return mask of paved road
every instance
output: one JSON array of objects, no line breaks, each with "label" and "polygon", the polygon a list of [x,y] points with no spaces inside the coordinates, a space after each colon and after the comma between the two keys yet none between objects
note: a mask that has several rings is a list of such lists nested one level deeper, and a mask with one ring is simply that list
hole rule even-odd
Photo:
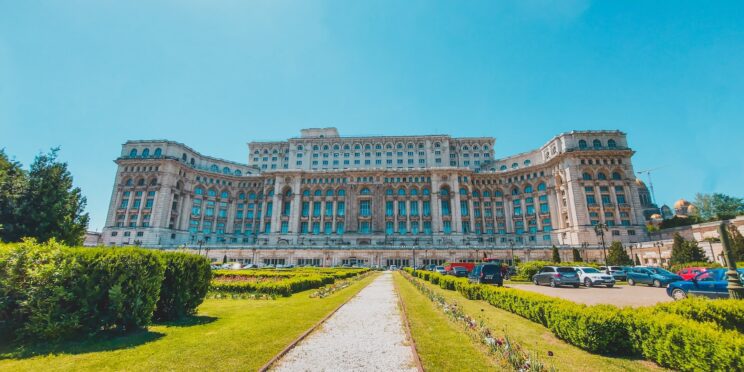
[{"label": "paved road", "polygon": [[505,286],[540,293],[573,301],[579,303],[590,304],[610,304],[622,307],[627,306],[637,307],[644,306],[650,306],[662,302],[673,301],[667,296],[664,288],[660,288],[648,287],[644,285],[638,286],[616,286],[612,288],[600,287],[587,288],[582,286],[578,288],[566,287],[552,288],[548,286],[536,286],[533,284],[508,284],[508,281]]},{"label": "paved road", "polygon": [[388,271],[371,283],[326,321],[321,328],[302,341],[276,364],[275,370],[284,371],[416,371],[413,352],[405,333],[392,280],[392,273]]}]

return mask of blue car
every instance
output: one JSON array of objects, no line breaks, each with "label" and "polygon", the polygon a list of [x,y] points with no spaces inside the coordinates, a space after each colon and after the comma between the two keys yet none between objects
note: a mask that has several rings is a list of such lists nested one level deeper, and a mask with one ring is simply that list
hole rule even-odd
[{"label": "blue car", "polygon": [[627,283],[632,286],[636,284],[646,284],[650,286],[652,285],[658,288],[664,287],[673,282],[683,280],[683,278],[678,275],[657,267],[633,267],[631,270],[627,271]]},{"label": "blue car", "polygon": [[[728,298],[729,296],[727,289],[728,282],[726,276],[727,269],[720,268],[718,269],[710,269],[697,275],[689,281],[682,281],[671,283],[667,288],[667,294],[676,300],[683,299],[690,295],[701,296],[712,298]],[[744,268],[737,270],[740,280],[744,285]]]}]

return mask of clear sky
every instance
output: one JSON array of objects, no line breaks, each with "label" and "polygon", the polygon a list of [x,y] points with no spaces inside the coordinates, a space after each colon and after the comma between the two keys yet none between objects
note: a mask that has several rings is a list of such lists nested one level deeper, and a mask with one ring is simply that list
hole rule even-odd
[{"label": "clear sky", "polygon": [[342,135],[431,134],[496,137],[497,158],[536,148],[560,132],[576,129],[619,129],[628,133],[636,170],[660,168],[652,174],[658,200],[671,205],[678,197],[693,198],[696,192],[722,192],[744,197],[744,1],[596,1],[568,0],[458,1],[258,1],[236,0],[111,1],[34,1],[0,0],[0,146],[27,166],[36,154],[57,145],[88,201],[92,229],[100,231],[105,221],[120,145],[128,139],[170,139],[184,143],[205,154],[246,163],[249,140],[278,140],[297,135],[302,127],[337,126]]}]

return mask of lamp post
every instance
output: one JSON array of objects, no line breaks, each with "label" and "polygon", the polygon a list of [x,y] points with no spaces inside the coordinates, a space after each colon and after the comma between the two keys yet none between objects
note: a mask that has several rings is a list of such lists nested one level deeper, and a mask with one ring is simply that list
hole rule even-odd
[{"label": "lamp post", "polygon": [[200,239],[200,240],[197,241],[197,243],[199,248],[198,249],[198,255],[202,254],[201,253],[201,250],[202,246],[204,243],[204,241]]},{"label": "lamp post", "polygon": [[661,248],[664,246],[662,242],[656,242],[652,245],[657,248],[657,252],[659,257],[659,267],[663,267],[662,261]]},{"label": "lamp post", "polygon": [[582,242],[581,245],[582,254],[584,262],[588,262],[589,261],[586,252],[587,249],[589,244],[586,242]]},{"label": "lamp post", "polygon": [[724,220],[719,226],[719,233],[722,245],[724,255],[728,269],[726,274],[728,285],[727,290],[728,288],[729,297],[733,299],[744,299],[744,286],[742,286],[739,279],[739,275],[737,271],[735,259],[734,260],[728,229],[728,225]]},{"label": "lamp post", "polygon": [[607,265],[607,261],[606,246],[604,237],[605,231],[609,230],[606,224],[604,223],[598,223],[598,224],[594,226],[595,233],[600,237],[603,251],[604,262],[605,266],[609,266]]},{"label": "lamp post", "polygon": [[715,262],[716,260],[715,254],[712,246],[712,242],[717,242],[721,240],[713,237],[709,237],[704,239],[705,242],[706,240],[709,244],[709,245],[711,256],[712,261]]},{"label": "lamp post", "polygon": [[510,250],[510,258],[511,262],[510,265],[513,266],[514,264],[514,244],[515,244],[514,240],[510,238],[509,240]]}]

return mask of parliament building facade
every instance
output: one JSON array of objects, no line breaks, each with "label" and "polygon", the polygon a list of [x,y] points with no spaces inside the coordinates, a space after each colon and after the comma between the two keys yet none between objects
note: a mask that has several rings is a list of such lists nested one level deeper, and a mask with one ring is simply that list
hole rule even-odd
[{"label": "parliament building facade", "polygon": [[651,208],[647,187],[636,179],[626,135],[619,131],[573,131],[557,135],[536,150],[500,159],[494,158],[494,137],[455,138],[448,135],[341,137],[335,128],[303,129],[299,137],[273,142],[250,142],[247,165],[203,155],[183,144],[164,140],[126,141],[116,162],[118,166],[102,241],[108,246],[135,245],[157,248],[185,247],[227,256],[245,262],[335,264],[354,262],[361,264],[405,263],[412,250],[424,251],[430,262],[478,257],[489,251],[524,250],[527,255],[553,246],[572,247],[600,244],[594,225],[607,224],[605,240],[632,243],[644,240],[645,212]]}]

